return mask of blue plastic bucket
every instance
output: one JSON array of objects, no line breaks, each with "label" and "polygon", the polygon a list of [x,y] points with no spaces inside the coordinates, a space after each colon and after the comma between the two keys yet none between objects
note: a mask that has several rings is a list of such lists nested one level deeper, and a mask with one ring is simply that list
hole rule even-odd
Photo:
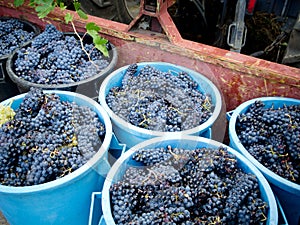
[{"label": "blue plastic bucket", "polygon": [[115,223],[113,219],[111,211],[110,198],[110,188],[112,184],[122,179],[125,172],[129,165],[135,165],[131,157],[135,151],[139,149],[143,149],[161,147],[166,147],[168,144],[174,147],[190,149],[204,147],[216,149],[221,146],[226,147],[231,154],[235,155],[238,161],[238,164],[243,171],[251,173],[257,176],[257,177],[262,198],[269,206],[269,210],[266,225],[277,225],[278,219],[278,211],[276,202],[275,197],[267,181],[258,169],[251,164],[246,158],[236,151],[216,141],[202,137],[192,136],[182,136],[181,138],[175,137],[157,137],[143,142],[133,147],[124,153],[116,162],[112,167],[107,176],[105,180],[102,192],[102,205],[103,217],[99,220],[99,225],[107,224],[108,225],[114,225]]},{"label": "blue plastic bucket", "polygon": [[[112,137],[112,126],[109,117],[101,106],[93,100],[83,95],[65,91],[44,91],[50,93],[55,93],[59,95],[62,101],[75,102],[79,105],[83,106],[87,106],[97,113],[101,122],[105,125],[106,133],[103,143],[99,150],[85,165],[71,173],[59,179],[46,183],[38,185],[20,187],[16,187],[0,185],[0,209],[10,225],[60,225],[64,224],[75,225],[79,225],[88,224],[91,196],[93,192],[101,190],[106,176],[110,168],[110,166],[107,160],[108,156],[108,151]],[[22,94],[1,102],[2,105],[7,105],[13,101],[12,106],[13,109],[18,108],[25,94]]]},{"label": "blue plastic bucket", "polygon": [[240,152],[260,170],[269,182],[273,191],[278,198],[282,206],[284,212],[286,216],[288,222],[292,225],[298,225],[300,222],[300,185],[299,185],[281,177],[270,170],[264,166],[249,153],[244,147],[241,143],[238,137],[235,129],[236,125],[237,117],[241,114],[245,113],[248,109],[255,101],[259,100],[264,103],[266,108],[274,107],[275,109],[280,107],[292,105],[296,105],[300,104],[300,100],[290,98],[278,97],[263,97],[250,100],[239,105],[234,111],[230,113],[229,129],[230,147]]},{"label": "blue plastic bucket", "polygon": [[194,71],[184,67],[168,63],[160,62],[144,62],[142,63],[137,63],[138,67],[137,71],[146,66],[149,65],[163,72],[167,72],[169,71],[175,74],[181,71],[187,72],[198,84],[198,90],[204,93],[210,94],[212,99],[212,103],[215,107],[211,117],[207,121],[200,125],[191,129],[186,130],[178,132],[165,132],[155,131],[149,130],[135,126],[129,123],[122,119],[113,112],[109,107],[106,102],[106,98],[111,88],[121,86],[121,81],[127,70],[128,66],[122,67],[113,72],[102,82],[99,93],[99,102],[107,112],[111,119],[114,133],[121,143],[124,143],[129,148],[141,142],[151,138],[166,135],[174,136],[189,135],[201,136],[204,137],[211,138],[211,128],[213,124],[218,117],[220,113],[222,105],[222,101],[220,93],[216,86],[208,79],[204,76]]}]

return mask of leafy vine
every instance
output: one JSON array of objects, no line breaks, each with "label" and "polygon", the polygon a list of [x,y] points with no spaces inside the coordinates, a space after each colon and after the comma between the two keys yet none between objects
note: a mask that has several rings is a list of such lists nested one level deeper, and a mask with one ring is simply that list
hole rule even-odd
[{"label": "leafy vine", "polygon": [[[37,16],[41,19],[45,17],[57,7],[64,11],[68,8],[67,7],[64,3],[63,0],[30,0],[29,5],[29,6],[34,8],[37,13]],[[88,34],[92,37],[95,47],[100,51],[101,51],[104,56],[109,57],[107,46],[106,43],[107,45],[108,40],[104,38],[99,35],[100,27],[94,23],[92,22],[88,22],[85,26],[86,31],[83,37],[87,34]],[[76,30],[76,28],[73,21],[74,17],[70,12],[66,12],[64,16],[65,23],[68,24],[70,23],[75,33],[79,38],[82,44],[82,41],[83,43],[82,37],[79,36]],[[80,9],[80,2],[77,1],[79,0],[73,0],[73,4],[75,12],[77,13],[80,18],[86,20],[88,19],[88,15]],[[20,7],[24,4],[25,0],[14,0],[14,4],[16,7]]]}]

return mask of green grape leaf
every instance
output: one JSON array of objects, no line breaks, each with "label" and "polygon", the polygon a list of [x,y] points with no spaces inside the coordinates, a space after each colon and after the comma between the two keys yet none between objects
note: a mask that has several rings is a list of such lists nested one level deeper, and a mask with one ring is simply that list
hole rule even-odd
[{"label": "green grape leaf", "polygon": [[96,48],[103,53],[104,56],[109,57],[108,51],[106,47],[106,44],[108,41],[100,36],[98,32],[100,31],[100,27],[94,23],[92,22],[88,23],[87,22],[86,27],[87,33],[93,38],[93,42]]},{"label": "green grape leaf", "polygon": [[108,49],[107,49],[105,45],[96,45],[95,43],[95,46],[98,50],[102,52],[102,53],[105,57],[109,57]]},{"label": "green grape leaf", "polygon": [[98,36],[93,37],[93,42],[95,46],[98,50],[102,52],[102,53],[105,57],[109,57],[108,50],[106,46],[107,41],[108,42],[107,40],[103,38],[98,35]]},{"label": "green grape leaf", "polygon": [[94,38],[98,36],[99,36],[98,32],[94,30],[87,30],[87,32],[90,36]]},{"label": "green grape leaf", "polygon": [[24,0],[14,0],[14,6],[18,7],[24,4]]},{"label": "green grape leaf", "polygon": [[60,6],[62,2],[64,5],[64,0],[57,0],[55,1],[57,6],[58,4]]},{"label": "green grape leaf", "polygon": [[35,8],[35,9],[38,14],[39,19],[40,18],[43,18],[47,16],[53,9],[54,11],[55,6],[54,5],[50,6],[46,5],[40,5]]},{"label": "green grape leaf", "polygon": [[76,0],[74,0],[73,4],[75,11],[76,11],[80,10],[80,6],[81,6],[79,2]]},{"label": "green grape leaf", "polygon": [[86,13],[85,13],[80,9],[78,10],[76,10],[76,11],[80,18],[84,19],[88,19],[88,17]]},{"label": "green grape leaf", "polygon": [[66,7],[62,1],[61,3],[60,1],[59,6],[61,10],[65,10],[67,7],[67,5]]},{"label": "green grape leaf", "polygon": [[30,0],[29,6],[34,7],[35,7],[35,1],[34,0]]},{"label": "green grape leaf", "polygon": [[35,4],[35,6],[34,6],[39,18],[43,18],[47,16],[50,12],[54,10],[55,6],[55,4],[54,0],[36,0],[32,2],[36,3]]},{"label": "green grape leaf", "polygon": [[93,22],[89,22],[91,23],[87,23],[86,26],[86,30],[88,31],[92,31],[92,30],[97,32],[97,34],[100,30],[100,27]]},{"label": "green grape leaf", "polygon": [[103,38],[98,35],[99,36],[93,37],[93,43],[96,45],[104,45],[109,41],[107,39]]},{"label": "green grape leaf", "polygon": [[64,18],[65,20],[66,25],[67,24],[73,20],[73,15],[72,15],[69,13],[67,13]]}]

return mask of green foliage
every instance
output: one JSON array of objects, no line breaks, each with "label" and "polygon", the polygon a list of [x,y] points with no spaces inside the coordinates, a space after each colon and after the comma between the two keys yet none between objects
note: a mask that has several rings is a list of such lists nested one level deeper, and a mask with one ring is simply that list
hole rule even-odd
[{"label": "green foliage", "polygon": [[96,23],[90,22],[92,23],[87,23],[86,26],[87,33],[93,38],[93,42],[96,48],[103,53],[104,56],[109,57],[108,51],[106,47],[106,45],[108,41],[105,39],[99,36],[98,32],[100,31],[100,27],[95,24]]},{"label": "green foliage", "polygon": [[86,26],[86,30],[91,30],[89,31],[93,30],[97,32],[101,31],[100,30],[100,27],[95,24],[94,22],[89,22],[91,23],[87,23]]},{"label": "green foliage", "polygon": [[14,0],[14,4],[17,8],[18,7],[24,4],[24,0]]},{"label": "green foliage", "polygon": [[75,11],[78,11],[80,8],[80,3],[76,0],[74,0],[73,3],[73,5],[75,9]]},{"label": "green foliage", "polygon": [[[65,10],[67,8],[64,4],[63,0],[30,0],[30,1],[29,5],[35,9],[39,18],[43,18],[47,16],[49,13],[55,9],[55,7],[59,7],[61,10]],[[103,53],[104,56],[109,57],[108,50],[107,51],[106,45],[108,41],[100,36],[98,32],[100,31],[100,27],[98,26],[94,23],[87,23],[86,26],[86,33],[87,33],[93,38],[93,42],[96,48]],[[79,17],[86,20],[88,19],[88,15],[80,9],[80,2],[77,1],[79,0],[73,0],[73,5],[75,10]],[[65,23],[67,24],[72,23],[73,26],[73,21],[73,15],[69,13],[66,13],[64,17]],[[14,4],[17,8],[18,7],[24,4],[24,0],[14,0]],[[73,27],[75,32],[76,31],[74,25]]]},{"label": "green foliage", "polygon": [[57,6],[55,1],[53,0],[33,0],[35,1],[30,1],[30,6],[31,6],[36,9],[34,10],[36,11],[39,18],[43,18],[47,16],[51,11],[53,11],[56,6]]},{"label": "green foliage", "polygon": [[109,42],[105,39],[99,36],[95,36],[97,37],[93,37],[93,42],[96,48],[103,53],[104,56],[109,57],[108,51],[106,45],[107,42]]},{"label": "green foliage", "polygon": [[65,23],[67,24],[72,21],[73,21],[73,15],[72,15],[69,13],[68,12],[65,16]]},{"label": "green foliage", "polygon": [[60,1],[59,6],[61,10],[65,10],[67,7],[67,5],[66,7],[62,1],[61,3]]},{"label": "green foliage", "polygon": [[86,13],[85,13],[80,9],[76,11],[80,18],[84,19],[88,19],[88,17]]}]

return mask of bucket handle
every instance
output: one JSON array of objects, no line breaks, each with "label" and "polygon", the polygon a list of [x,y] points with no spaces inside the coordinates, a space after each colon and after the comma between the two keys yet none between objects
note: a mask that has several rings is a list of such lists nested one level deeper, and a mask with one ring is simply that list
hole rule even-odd
[{"label": "bucket handle", "polygon": [[93,214],[94,214],[95,203],[98,202],[100,204],[101,204],[102,192],[93,192],[91,196],[91,200],[90,209],[89,218],[88,225],[92,225],[95,224],[95,219]]},{"label": "bucket handle", "polygon": [[114,133],[113,133],[110,145],[110,148],[116,150],[121,150],[121,155],[123,155],[123,154],[126,150],[126,144],[124,144],[120,143],[118,139],[117,138]]},{"label": "bucket handle", "polygon": [[232,115],[234,112],[234,110],[233,110],[226,112],[226,119],[229,121],[231,119]]},{"label": "bucket handle", "polygon": [[106,225],[106,223],[104,219],[103,214],[101,217],[98,225]]},{"label": "bucket handle", "polygon": [[285,215],[284,211],[278,198],[277,197],[276,195],[275,197],[276,201],[279,211],[279,219],[280,217],[282,221],[281,221],[280,225],[289,225],[289,224]]}]

